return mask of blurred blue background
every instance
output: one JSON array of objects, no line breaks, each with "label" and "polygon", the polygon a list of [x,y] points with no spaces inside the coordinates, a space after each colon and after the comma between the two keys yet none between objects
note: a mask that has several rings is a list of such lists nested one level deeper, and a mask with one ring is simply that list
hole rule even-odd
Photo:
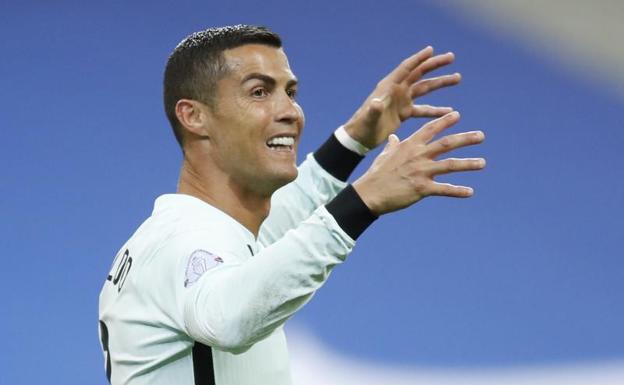
[{"label": "blurred blue background", "polygon": [[[117,2],[31,1],[0,5],[0,126],[1,130],[0,229],[3,257],[0,384],[106,384],[97,332],[97,304],[99,292],[117,249],[149,214],[156,196],[175,191],[181,156],[162,110],[161,91],[162,72],[169,53],[186,34],[211,26],[240,23],[266,25],[282,35],[292,69],[300,80],[299,100],[308,118],[298,158],[315,149],[336,127],[346,121],[382,77],[408,55],[431,43],[438,52],[454,51],[457,61],[444,72],[462,72],[463,83],[419,100],[423,103],[454,106],[463,118],[450,132],[480,129],[488,136],[483,146],[458,151],[455,156],[485,156],[489,164],[484,172],[444,177],[440,180],[473,186],[477,193],[469,200],[430,198],[401,213],[384,217],[365,233],[347,263],[337,268],[325,287],[292,321],[340,355],[381,365],[436,368],[500,368],[624,362],[624,252],[624,183],[621,150],[624,140],[622,111],[624,99],[608,76],[589,69],[586,77],[544,39],[528,39],[493,24],[457,4],[424,1],[262,2],[241,1],[214,2],[186,1]],[[408,121],[398,133],[403,139],[426,120]],[[359,176],[374,157],[370,156],[356,171]]]}]

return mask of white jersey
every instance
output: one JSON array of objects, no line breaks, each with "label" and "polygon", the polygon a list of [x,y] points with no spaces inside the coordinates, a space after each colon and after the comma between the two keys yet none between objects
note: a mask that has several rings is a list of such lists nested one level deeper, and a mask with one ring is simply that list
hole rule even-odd
[{"label": "white jersey", "polygon": [[100,295],[99,313],[101,338],[110,382],[114,385],[214,384],[219,385],[291,385],[287,347],[282,325],[298,309],[306,303],[327,278],[332,268],[343,261],[354,245],[354,241],[323,206],[347,185],[321,168],[311,154],[306,160],[300,167],[297,180],[274,193],[270,215],[261,227],[258,240],[245,227],[223,212],[196,198],[180,194],[163,195],[156,200],[153,213],[119,251]]}]

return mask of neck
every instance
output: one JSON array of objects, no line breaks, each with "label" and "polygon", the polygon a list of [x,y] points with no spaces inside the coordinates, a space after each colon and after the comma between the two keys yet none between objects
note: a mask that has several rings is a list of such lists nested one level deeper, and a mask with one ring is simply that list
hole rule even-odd
[{"label": "neck", "polygon": [[202,162],[194,162],[185,156],[180,175],[177,192],[196,197],[228,214],[244,226],[257,237],[261,224],[268,215],[270,208],[270,196],[261,195],[241,186],[228,175],[213,167],[202,167],[197,165],[206,164]]}]

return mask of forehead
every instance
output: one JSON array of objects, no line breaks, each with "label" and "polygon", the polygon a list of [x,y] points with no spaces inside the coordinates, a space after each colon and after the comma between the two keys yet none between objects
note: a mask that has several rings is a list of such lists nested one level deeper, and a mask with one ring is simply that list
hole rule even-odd
[{"label": "forehead", "polygon": [[265,45],[257,44],[250,44],[226,50],[222,53],[230,73],[228,77],[241,78],[250,73],[259,73],[268,75],[277,79],[283,78],[292,79],[294,76],[290,68],[287,57],[283,49]]}]

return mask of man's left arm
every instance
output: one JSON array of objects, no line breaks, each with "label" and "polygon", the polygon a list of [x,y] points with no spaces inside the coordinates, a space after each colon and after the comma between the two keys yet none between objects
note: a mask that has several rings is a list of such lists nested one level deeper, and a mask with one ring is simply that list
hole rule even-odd
[{"label": "man's left arm", "polygon": [[453,110],[449,107],[438,107],[414,104],[414,99],[440,88],[457,84],[462,79],[458,73],[423,79],[423,75],[453,62],[455,56],[451,53],[433,56],[433,48],[427,47],[406,59],[378,83],[375,89],[347,123],[334,132],[322,146],[313,154],[309,154],[299,168],[299,174],[296,180],[275,192],[272,198],[270,213],[260,229],[259,240],[265,246],[274,242],[309,216],[318,207],[330,201],[347,185],[347,179],[368,151],[377,147],[396,131],[402,122],[410,118],[425,117],[439,117]]}]

